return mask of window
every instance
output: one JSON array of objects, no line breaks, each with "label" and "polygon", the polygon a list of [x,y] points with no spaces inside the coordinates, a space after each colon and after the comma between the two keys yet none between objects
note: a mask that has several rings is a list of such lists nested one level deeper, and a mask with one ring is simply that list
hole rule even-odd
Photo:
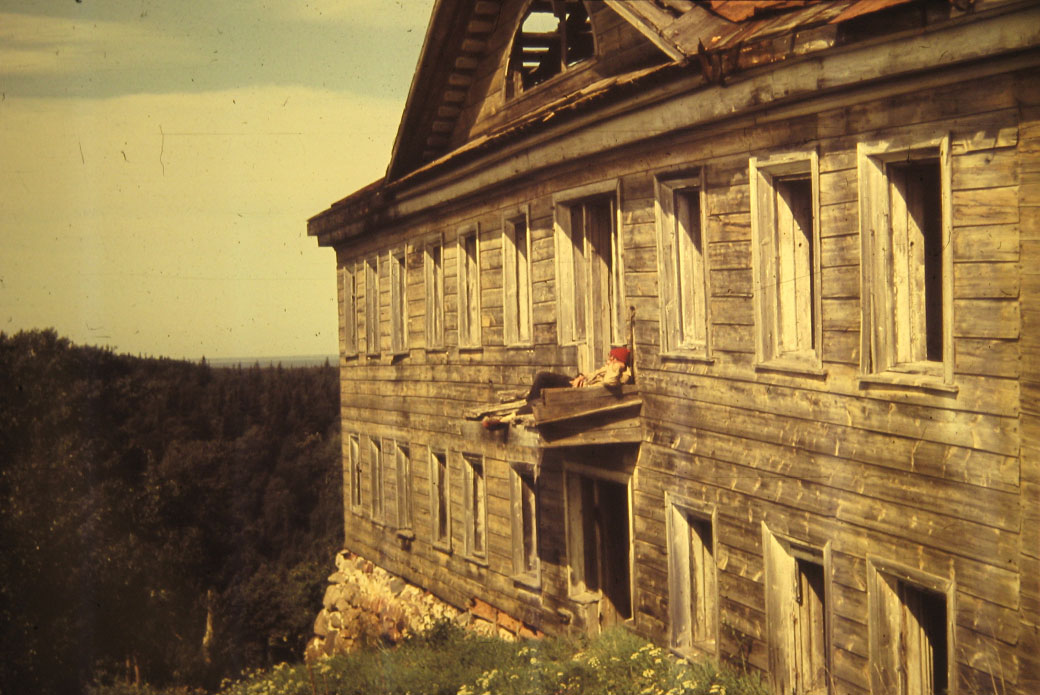
[{"label": "window", "polygon": [[829,653],[825,584],[824,555],[823,551],[775,536],[763,525],[765,557],[767,622],[771,659],[771,670],[779,692],[803,693],[807,695],[824,695],[830,692]]},{"label": "window", "polygon": [[384,518],[384,462],[382,458],[382,447],[377,439],[371,437],[369,449],[370,482],[372,502],[371,506],[373,519],[382,522]]},{"label": "window", "polygon": [[[612,346],[626,344],[624,310],[622,253],[616,222],[616,193],[581,199],[558,200],[556,208],[557,320],[560,344],[578,344],[578,369],[583,372],[593,370],[600,366]],[[616,191],[616,183],[612,182],[608,186],[594,185],[588,188]]]},{"label": "window", "polygon": [[444,286],[443,247],[440,237],[426,241],[424,260],[425,272],[425,292],[426,310],[425,319],[427,348],[437,349],[444,346]]},{"label": "window", "polygon": [[532,343],[532,318],[530,240],[526,210],[523,214],[506,220],[504,224],[503,237],[503,296],[505,341],[507,345]]},{"label": "window", "polygon": [[458,243],[458,343],[460,347],[479,347],[481,338],[480,329],[480,294],[478,229],[473,227],[460,232]]},{"label": "window", "polygon": [[803,366],[818,367],[822,335],[820,319],[821,304],[820,293],[819,167],[817,154],[813,152],[750,159],[750,176],[753,268],[755,276],[754,294],[756,311],[758,360],[765,366]]},{"label": "window", "polygon": [[950,668],[953,663],[952,584],[940,578],[928,576],[913,569],[888,565],[872,560],[868,572],[868,601],[870,617],[870,655],[873,692],[923,694],[952,692],[957,680],[950,677]]},{"label": "window", "polygon": [[391,326],[391,349],[394,354],[401,354],[407,352],[407,282],[405,249],[403,248],[389,253],[389,273],[391,296],[390,314]]},{"label": "window", "polygon": [[344,265],[340,270],[342,301],[341,317],[342,325],[342,351],[345,356],[356,355],[358,351],[357,340],[358,311],[357,300],[357,280],[355,263],[351,262]]},{"label": "window", "polygon": [[692,350],[707,355],[708,324],[706,251],[703,230],[703,190],[700,177],[657,180],[657,212],[660,294],[662,303],[661,329],[662,351],[669,354]]},{"label": "window", "polygon": [[397,523],[399,530],[410,531],[413,526],[412,503],[412,483],[410,449],[408,445],[397,442],[395,446],[395,460],[397,498]]},{"label": "window", "polygon": [[566,525],[570,597],[581,603],[598,602],[599,617],[596,623],[604,628],[632,618],[630,535],[630,510],[628,485],[624,482],[574,473],[566,473]]},{"label": "window", "polygon": [[430,450],[431,518],[433,529],[433,543],[438,549],[451,551],[451,531],[449,471],[446,454],[442,451]]},{"label": "window", "polygon": [[466,553],[470,558],[484,559],[487,553],[486,506],[486,483],[484,463],[483,457],[475,454],[462,454],[465,483]]},{"label": "window", "polygon": [[529,7],[514,38],[509,64],[508,95],[514,96],[529,88],[541,83],[562,72],[567,68],[594,56],[594,41],[591,23],[584,3],[577,0],[534,0]]},{"label": "window", "polygon": [[511,510],[513,550],[513,575],[515,580],[532,587],[537,587],[539,583],[538,532],[537,502],[538,498],[537,478],[533,469],[524,468],[518,463],[511,467]]},{"label": "window", "polygon": [[379,296],[377,259],[373,257],[365,262],[365,288],[366,298],[365,319],[366,353],[370,355],[376,355],[380,353],[379,338]]},{"label": "window", "polygon": [[671,633],[672,647],[683,653],[690,653],[696,648],[714,654],[716,650],[718,604],[714,537],[712,516],[701,510],[695,509],[692,503],[677,498],[670,493],[666,493],[669,582],[669,602],[671,613]]},{"label": "window", "polygon": [[362,503],[362,467],[360,456],[359,435],[350,433],[347,437],[347,461],[349,480],[351,510],[357,514],[361,514],[363,510]]},{"label": "window", "polygon": [[902,381],[897,375],[913,375],[952,385],[952,266],[949,138],[945,137],[930,141],[910,143],[860,143],[858,151],[863,279],[863,345],[864,373],[875,375],[888,372],[894,381]]}]

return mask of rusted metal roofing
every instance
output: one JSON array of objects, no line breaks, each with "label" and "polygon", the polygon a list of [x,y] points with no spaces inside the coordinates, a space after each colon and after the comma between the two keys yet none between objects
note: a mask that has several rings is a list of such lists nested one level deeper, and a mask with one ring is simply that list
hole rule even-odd
[{"label": "rusted metal roofing", "polygon": [[793,9],[799,9],[811,5],[820,4],[819,0],[711,0],[705,3],[711,11],[733,22],[741,22],[754,17],[783,12]]}]

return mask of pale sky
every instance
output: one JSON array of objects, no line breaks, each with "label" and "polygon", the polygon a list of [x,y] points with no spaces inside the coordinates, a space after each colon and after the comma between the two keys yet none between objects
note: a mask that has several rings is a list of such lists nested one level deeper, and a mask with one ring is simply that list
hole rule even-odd
[{"label": "pale sky", "polygon": [[0,332],[50,327],[79,344],[112,346],[117,352],[188,359],[332,354],[337,351],[335,254],[306,235],[306,219],[384,174],[434,0],[81,0],[0,0]]}]

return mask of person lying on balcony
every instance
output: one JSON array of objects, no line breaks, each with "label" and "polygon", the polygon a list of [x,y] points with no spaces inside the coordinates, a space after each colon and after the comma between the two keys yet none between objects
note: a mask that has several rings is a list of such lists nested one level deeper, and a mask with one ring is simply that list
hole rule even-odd
[{"label": "person lying on balcony", "polygon": [[604,365],[589,375],[579,374],[575,377],[545,371],[536,373],[532,386],[525,397],[526,405],[520,407],[516,412],[500,417],[487,416],[483,418],[482,423],[485,428],[489,428],[514,421],[518,415],[532,412],[531,403],[540,398],[543,390],[549,388],[561,388],[570,387],[577,388],[588,387],[602,384],[609,388],[632,382],[632,374],[629,368],[630,351],[624,347],[615,347],[610,352]]}]

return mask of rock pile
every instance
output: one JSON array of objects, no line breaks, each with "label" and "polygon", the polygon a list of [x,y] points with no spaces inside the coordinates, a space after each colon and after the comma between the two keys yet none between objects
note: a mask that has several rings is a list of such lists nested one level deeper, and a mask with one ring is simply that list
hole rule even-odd
[{"label": "rock pile", "polygon": [[305,660],[310,663],[323,656],[349,652],[361,646],[372,644],[395,644],[408,635],[421,632],[444,620],[450,620],[484,635],[497,635],[504,638],[537,637],[541,634],[482,601],[473,600],[469,611],[461,611],[438,599],[430,593],[389,573],[363,558],[344,550],[336,555],[336,571],[329,577],[322,608],[314,623],[314,636],[306,647]]}]

